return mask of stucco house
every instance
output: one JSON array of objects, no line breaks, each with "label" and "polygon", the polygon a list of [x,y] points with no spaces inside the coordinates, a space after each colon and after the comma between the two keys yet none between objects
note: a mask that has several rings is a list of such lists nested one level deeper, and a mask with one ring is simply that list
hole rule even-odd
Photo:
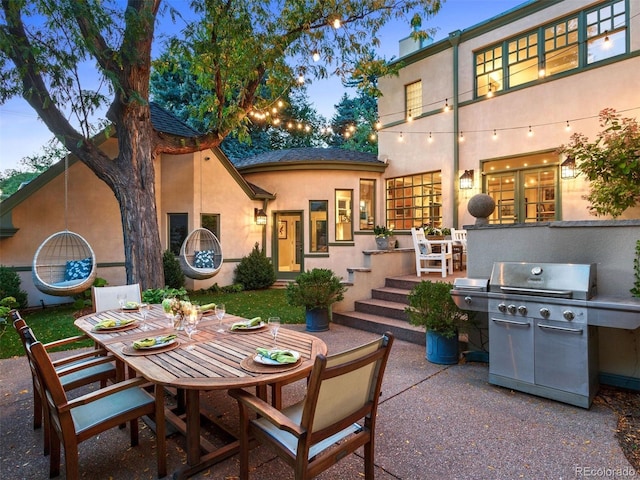
[{"label": "stucco house", "polygon": [[[381,207],[375,204],[375,189],[386,166],[373,155],[334,149],[297,149],[266,154],[240,162],[236,168],[219,148],[186,155],[163,155],[156,164],[158,220],[163,248],[178,254],[182,243],[191,230],[204,226],[214,232],[223,246],[224,264],[216,276],[203,280],[187,279],[189,289],[205,288],[214,284],[227,285],[232,283],[235,265],[258,243],[274,259],[279,279],[293,278],[302,270],[315,267],[338,268],[346,264],[353,247],[366,248],[364,244],[374,240],[357,236],[361,230],[371,233],[375,211]],[[117,201],[111,191],[81,162],[72,157],[60,162],[0,204],[0,264],[14,268],[21,275],[22,287],[28,292],[30,305],[45,305],[69,301],[68,297],[53,297],[35,289],[31,276],[33,257],[40,244],[51,234],[67,229],[83,236],[94,250],[98,266],[98,275],[114,285],[125,282],[122,228]],[[169,113],[152,103],[151,108],[154,129],[190,138],[198,133]],[[116,156],[117,138],[99,137],[100,147]],[[266,225],[256,223],[259,211],[267,215]],[[65,213],[65,178],[68,183]],[[360,206],[356,213],[352,206],[357,201]]]}]

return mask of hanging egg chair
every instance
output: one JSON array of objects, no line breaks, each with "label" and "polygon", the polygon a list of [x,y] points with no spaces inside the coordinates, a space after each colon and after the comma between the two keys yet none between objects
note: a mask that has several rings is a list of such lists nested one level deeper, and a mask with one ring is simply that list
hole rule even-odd
[{"label": "hanging egg chair", "polygon": [[221,267],[223,262],[223,257],[221,245],[216,236],[209,230],[205,228],[199,228],[191,232],[184,241],[181,247],[179,258],[182,270],[186,277],[198,280],[208,279],[217,274]]},{"label": "hanging egg chair", "polygon": [[71,296],[79,294],[91,286],[97,275],[97,266],[94,252],[88,242],[78,234],[66,230],[55,233],[46,239],[37,250],[33,260],[32,273],[34,284],[38,290],[46,294],[57,296]]}]

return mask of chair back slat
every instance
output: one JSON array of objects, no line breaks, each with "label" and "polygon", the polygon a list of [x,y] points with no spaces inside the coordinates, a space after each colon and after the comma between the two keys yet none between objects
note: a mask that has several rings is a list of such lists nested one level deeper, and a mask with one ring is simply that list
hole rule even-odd
[{"label": "chair back slat", "polygon": [[24,329],[26,337],[31,339],[27,341],[27,347],[28,359],[33,365],[37,379],[44,391],[47,402],[50,408],[50,413],[54,422],[58,417],[58,407],[67,403],[67,396],[52,362],[44,346],[41,342],[36,340],[30,327]]},{"label": "chair back slat", "polygon": [[127,301],[132,302],[141,303],[141,287],[137,282],[136,284],[115,286],[96,287],[92,287],[92,298],[93,306],[96,312],[119,308],[118,295],[122,293],[127,295]]}]

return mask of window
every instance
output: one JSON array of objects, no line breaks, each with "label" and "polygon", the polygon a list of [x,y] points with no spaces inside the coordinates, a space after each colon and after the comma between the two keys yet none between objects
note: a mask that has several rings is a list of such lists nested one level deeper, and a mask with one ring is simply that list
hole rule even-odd
[{"label": "window", "polygon": [[181,247],[188,234],[188,216],[185,212],[184,214],[168,214],[168,230],[169,250],[177,256],[180,254]]},{"label": "window", "polygon": [[[524,33],[518,37],[505,40],[475,53],[475,66],[476,98],[508,88],[514,88],[534,81],[541,75],[550,76],[592,64],[627,52],[627,16],[625,0],[613,0],[573,15],[569,17]],[[503,65],[503,54],[507,56]]]},{"label": "window", "polygon": [[593,11],[587,12],[587,63],[592,63],[624,53],[626,50],[626,24],[625,1],[619,1],[611,4],[599,7]]},{"label": "window", "polygon": [[436,171],[391,179],[386,180],[386,227],[398,230],[407,230],[413,227],[418,227],[429,224],[435,227],[442,227],[442,194],[441,171]]},{"label": "window", "polygon": [[360,230],[369,230],[373,229],[375,221],[375,189],[376,181],[371,179],[360,179],[359,195],[360,193],[359,202],[359,226]]},{"label": "window", "polygon": [[579,63],[578,32],[578,20],[576,16],[548,27],[544,29],[544,75],[552,75],[573,69],[578,67]]},{"label": "window", "polygon": [[418,81],[405,86],[406,116],[407,120],[419,117],[422,113],[422,86],[421,81]]},{"label": "window", "polygon": [[201,214],[201,224],[202,228],[206,228],[214,234],[219,241],[221,241],[220,234],[220,214]]},{"label": "window", "polygon": [[336,241],[353,241],[352,207],[353,190],[335,190],[335,235]]},{"label": "window", "polygon": [[503,75],[502,52],[502,46],[497,46],[476,55],[476,88],[477,96],[481,96],[486,95],[489,91],[494,92],[499,91],[503,89]]},{"label": "window", "polygon": [[538,45],[536,33],[532,33],[507,43],[509,74],[509,87],[513,87],[537,80],[538,76]]},{"label": "window", "polygon": [[328,201],[324,200],[312,200],[309,202],[310,220],[310,252],[328,252],[328,233],[327,229],[328,225]]},{"label": "window", "polygon": [[557,213],[558,191],[558,158],[556,154],[550,153],[544,153],[487,162],[483,164],[484,187],[486,192],[494,199],[496,207],[489,219],[490,223],[499,224],[526,223],[533,222],[551,221],[559,219]]}]

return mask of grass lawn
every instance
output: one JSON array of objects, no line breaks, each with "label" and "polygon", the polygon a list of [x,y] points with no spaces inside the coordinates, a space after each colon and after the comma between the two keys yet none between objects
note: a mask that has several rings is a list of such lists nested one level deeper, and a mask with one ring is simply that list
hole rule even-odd
[{"label": "grass lawn", "polygon": [[[225,303],[227,313],[249,318],[260,316],[265,319],[271,316],[280,316],[282,323],[304,323],[304,307],[291,307],[286,301],[284,289],[269,289],[265,290],[249,291],[235,293],[189,293],[189,299],[200,304],[213,303]],[[44,343],[67,337],[78,335],[79,331],[74,325],[76,311],[71,306],[61,306],[20,313],[34,332],[36,338]],[[24,350],[17,334],[10,323],[0,338],[0,359],[24,355]],[[78,348],[93,345],[92,341],[86,340],[61,349]]]}]

